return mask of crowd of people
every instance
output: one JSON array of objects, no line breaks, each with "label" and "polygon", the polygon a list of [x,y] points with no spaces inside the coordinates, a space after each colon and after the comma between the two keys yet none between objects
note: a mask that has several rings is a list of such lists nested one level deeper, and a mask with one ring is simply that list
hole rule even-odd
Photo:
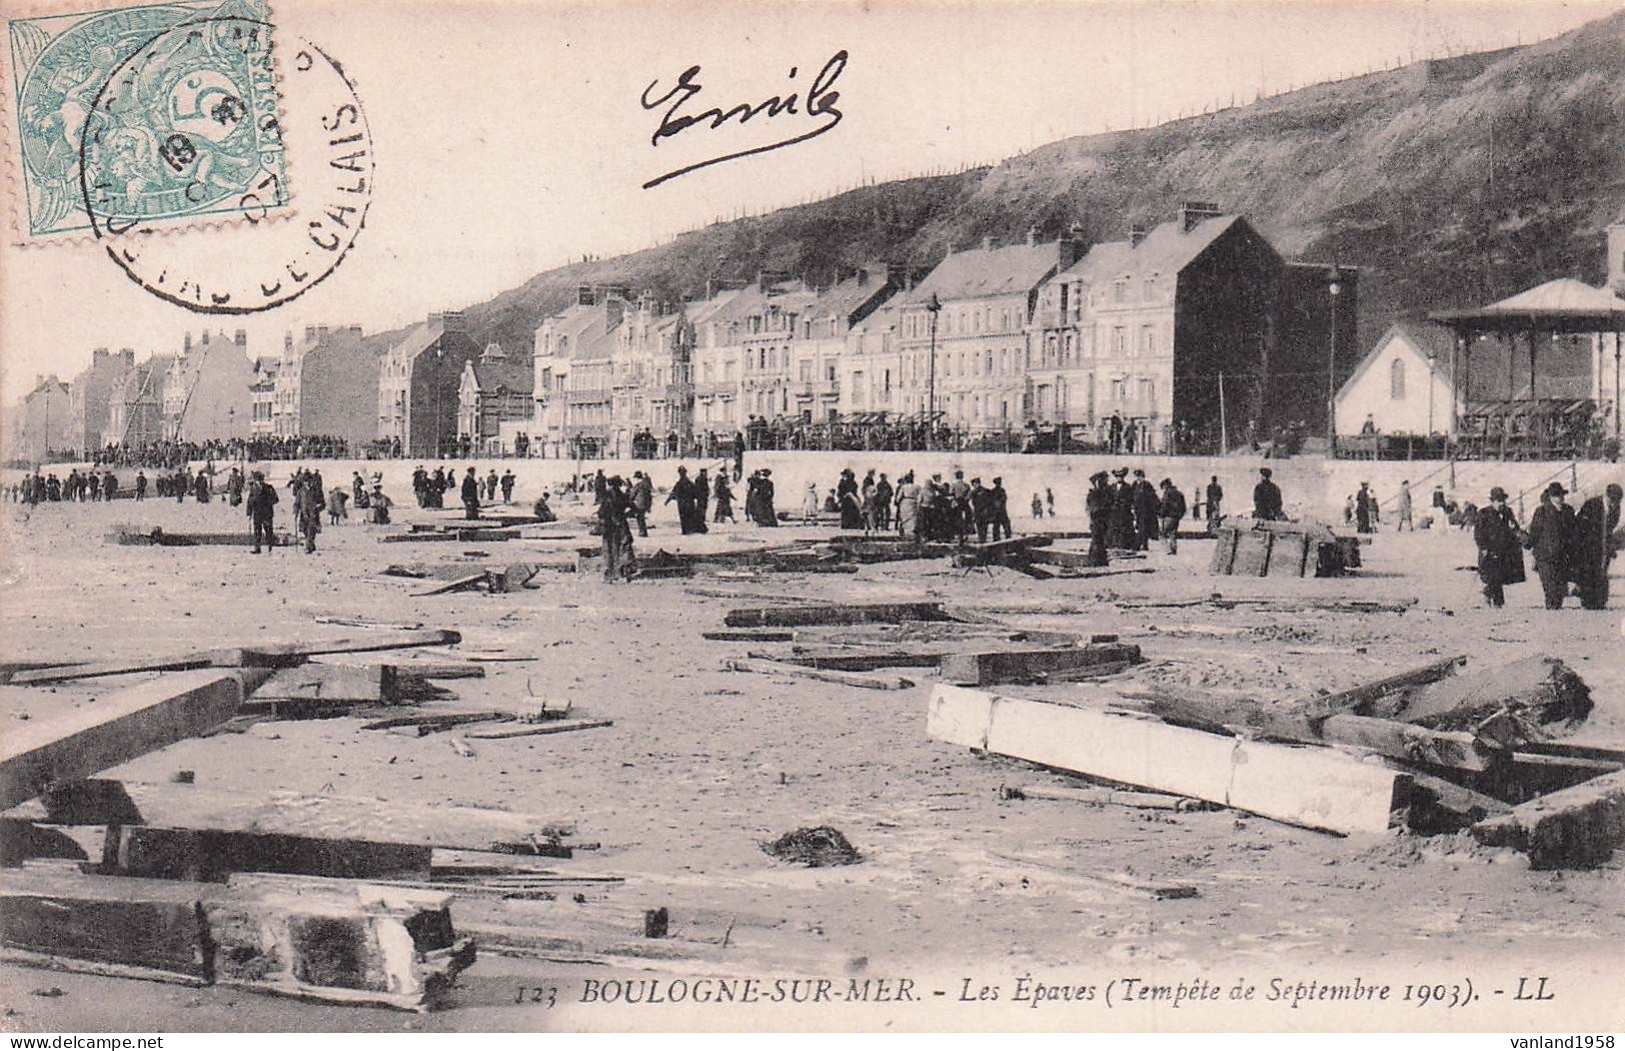
[{"label": "crowd of people", "polygon": [[1509,506],[1507,492],[1499,486],[1490,489],[1487,506],[1476,511],[1472,528],[1478,555],[1478,570],[1486,602],[1496,609],[1505,605],[1504,587],[1527,581],[1523,552],[1530,552],[1542,589],[1545,609],[1561,609],[1572,589],[1584,610],[1606,609],[1609,593],[1609,565],[1625,545],[1620,533],[1622,486],[1607,484],[1602,494],[1585,499],[1578,511],[1567,502],[1568,491],[1560,482],[1552,482],[1542,493],[1540,502],[1525,529]]},{"label": "crowd of people", "polygon": [[132,444],[110,443],[89,453],[95,466],[132,466],[148,468],[172,469],[188,462],[204,460],[259,462],[277,460],[342,459],[352,456],[349,443],[343,438],[325,435],[280,436],[272,435],[257,435],[246,438],[212,439],[203,442],[163,440]]}]

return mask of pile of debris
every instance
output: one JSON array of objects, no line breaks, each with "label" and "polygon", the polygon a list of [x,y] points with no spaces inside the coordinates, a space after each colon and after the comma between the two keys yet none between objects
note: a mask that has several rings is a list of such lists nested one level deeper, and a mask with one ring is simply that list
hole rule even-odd
[{"label": "pile of debris", "polygon": [[1361,566],[1361,538],[1337,533],[1321,522],[1305,521],[1254,521],[1247,528],[1234,524],[1223,524],[1216,532],[1217,544],[1209,566],[1209,574],[1222,575],[1288,577],[1335,577],[1345,575]]},{"label": "pile of debris", "polygon": [[1521,848],[1536,869],[1598,865],[1625,841],[1625,751],[1568,745],[1560,739],[1583,723],[1592,705],[1581,678],[1558,659],[1537,658],[1460,673],[1466,657],[1454,657],[1348,690],[1284,705],[1164,686],[1079,689],[1062,700],[1018,698],[950,685],[937,686],[928,705],[928,732],[938,740],[1082,775],[1093,780],[1231,807],[1299,826],[1342,834],[1382,833],[1399,827],[1422,835],[1469,830],[1480,843]]},{"label": "pile of debris", "polygon": [[1141,660],[1139,646],[1119,643],[1114,635],[1084,638],[1074,633],[1017,629],[970,611],[946,608],[941,602],[911,602],[746,608],[729,611],[724,620],[730,631],[708,631],[703,636],[711,641],[788,643],[787,648],[747,650],[745,659],[727,659],[723,665],[730,670],[801,677],[872,689],[907,689],[914,685],[912,679],[865,674],[892,667],[922,670],[939,675],[944,681],[972,685],[1058,682],[1117,674]]},{"label": "pile of debris", "polygon": [[[0,665],[0,679],[14,686],[44,686],[151,671],[159,676],[109,693],[61,718],[30,720],[0,745],[0,959],[49,968],[201,985],[214,984],[315,1000],[425,1010],[435,1007],[481,948],[582,959],[598,944],[637,958],[636,940],[669,935],[669,913],[652,936],[642,912],[611,907],[586,889],[619,885],[621,877],[560,873],[526,859],[562,859],[598,844],[579,842],[573,820],[467,806],[427,806],[402,801],[198,785],[190,770],[163,784],[99,779],[96,773],[183,740],[274,718],[383,715],[361,728],[418,735],[456,727],[468,738],[494,739],[609,726],[609,720],[570,719],[567,703],[504,710],[409,706],[441,695],[431,679],[485,674],[480,661],[504,656],[477,650],[458,660],[456,631],[394,629],[317,642],[260,643],[162,657],[89,663],[31,662]],[[471,899],[473,923],[453,924],[453,900]],[[388,663],[347,663],[369,654],[388,656]],[[669,946],[662,955],[684,957],[682,946]]]}]

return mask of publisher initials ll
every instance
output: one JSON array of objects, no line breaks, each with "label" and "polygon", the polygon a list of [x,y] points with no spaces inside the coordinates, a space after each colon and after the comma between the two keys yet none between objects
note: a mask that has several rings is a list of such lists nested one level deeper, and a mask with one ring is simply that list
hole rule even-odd
[{"label": "publisher initials ll", "polygon": [[[1520,977],[1518,981],[1518,987],[1513,999],[1517,1001],[1545,1001],[1555,999],[1554,995],[1546,991],[1547,978],[1543,976],[1536,978]],[[1528,988],[1528,983],[1532,980],[1538,984],[1532,989]]]}]

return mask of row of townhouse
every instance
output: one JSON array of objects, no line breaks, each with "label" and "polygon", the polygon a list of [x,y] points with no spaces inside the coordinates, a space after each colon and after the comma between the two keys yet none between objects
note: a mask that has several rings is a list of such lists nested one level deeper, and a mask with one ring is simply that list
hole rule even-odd
[{"label": "row of townhouse", "polygon": [[934,412],[944,425],[974,434],[1062,424],[1083,439],[1107,442],[1113,432],[1134,431],[1143,449],[1218,444],[1221,420],[1233,442],[1288,424],[1324,427],[1330,375],[1347,375],[1357,357],[1358,273],[1352,269],[1286,261],[1243,217],[1192,201],[1153,229],[1133,228],[1126,239],[1087,246],[1074,235],[1041,244],[1031,232],[1024,243],[956,250],[921,277],[895,265],[869,265],[822,290],[768,271],[743,288],[726,289],[671,309],[617,287],[582,288],[572,306],[542,321],[534,336],[534,414],[502,425],[504,448],[523,432],[534,455],[625,453],[643,431],[674,442],[725,440],[757,420],[924,419]]}]

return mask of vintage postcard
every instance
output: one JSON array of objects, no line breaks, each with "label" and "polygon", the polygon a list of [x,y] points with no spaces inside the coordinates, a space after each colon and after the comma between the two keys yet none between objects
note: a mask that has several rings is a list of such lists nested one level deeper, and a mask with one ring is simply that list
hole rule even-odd
[{"label": "vintage postcard", "polygon": [[1621,378],[1625,351],[1625,11],[1616,0],[1310,0],[585,3],[553,0],[0,0],[0,1030],[25,1034],[961,1031],[1518,1034],[1528,1048],[1608,1049],[1625,1024],[1625,610]]}]

